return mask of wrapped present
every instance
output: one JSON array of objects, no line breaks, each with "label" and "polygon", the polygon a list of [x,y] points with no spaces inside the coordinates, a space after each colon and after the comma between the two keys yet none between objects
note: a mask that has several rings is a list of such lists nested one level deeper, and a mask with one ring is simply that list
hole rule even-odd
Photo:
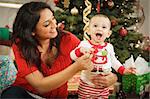
[{"label": "wrapped present", "polygon": [[0,93],[6,88],[10,86],[12,84],[13,84],[16,78],[17,70],[14,64],[13,59],[10,59],[12,58],[8,55],[0,55],[0,83],[1,81],[0,86]]},{"label": "wrapped present", "polygon": [[108,98],[109,99],[116,99],[116,95],[114,94],[110,94]]},{"label": "wrapped present", "polygon": [[134,66],[136,69],[136,74],[127,75],[123,75],[122,80],[123,89],[124,91],[129,93],[134,92],[137,94],[141,94],[145,89],[145,85],[149,83],[150,79],[150,68],[147,61],[145,61],[145,59],[139,56],[138,56],[136,60],[134,62],[133,56],[132,56],[127,60],[126,60],[124,65],[127,69],[129,66]]},{"label": "wrapped present", "polygon": [[11,49],[10,47],[4,45],[0,45],[0,55],[10,55]]},{"label": "wrapped present", "polygon": [[80,72],[78,73],[71,78],[68,82],[68,88],[69,94],[73,95],[77,94],[79,84],[80,78]]},{"label": "wrapped present", "polygon": [[147,74],[139,75],[132,75],[134,74],[130,75],[124,75],[122,78],[123,91],[129,93],[135,92],[137,94],[141,94],[145,89],[145,85],[149,83],[150,79],[150,73],[145,73]]},{"label": "wrapped present", "polygon": [[0,28],[0,39],[3,40],[9,40],[10,32],[9,34],[9,29],[7,28]]}]

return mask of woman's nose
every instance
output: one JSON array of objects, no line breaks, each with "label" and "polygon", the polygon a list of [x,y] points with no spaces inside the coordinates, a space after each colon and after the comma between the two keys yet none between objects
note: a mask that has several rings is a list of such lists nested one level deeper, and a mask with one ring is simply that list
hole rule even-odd
[{"label": "woman's nose", "polygon": [[58,27],[57,26],[56,20],[55,22],[54,20],[51,24],[51,29]]}]

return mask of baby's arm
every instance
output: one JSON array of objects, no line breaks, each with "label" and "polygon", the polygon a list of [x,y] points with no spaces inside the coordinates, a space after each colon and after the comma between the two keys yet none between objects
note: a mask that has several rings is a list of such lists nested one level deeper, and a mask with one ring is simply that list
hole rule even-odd
[{"label": "baby's arm", "polygon": [[71,51],[70,56],[72,60],[76,60],[76,59],[84,54],[89,53],[91,54],[93,49],[91,47],[90,49],[86,47],[81,46],[79,47],[78,47],[75,49]]},{"label": "baby's arm", "polygon": [[130,68],[125,68],[123,74],[135,74],[136,72],[136,68],[132,67],[128,67]]},{"label": "baby's arm", "polygon": [[110,44],[109,49],[111,52],[111,59],[112,67],[118,72],[122,75],[125,74],[135,74],[136,72],[135,68],[134,67],[126,68],[125,68],[115,56],[115,54],[114,49],[112,45],[111,46]]},{"label": "baby's arm", "polygon": [[71,51],[70,55],[71,59],[75,61],[76,59],[84,54],[88,53],[92,54],[91,50],[92,52],[91,43],[90,45],[88,41],[81,41],[77,47],[73,50]]}]

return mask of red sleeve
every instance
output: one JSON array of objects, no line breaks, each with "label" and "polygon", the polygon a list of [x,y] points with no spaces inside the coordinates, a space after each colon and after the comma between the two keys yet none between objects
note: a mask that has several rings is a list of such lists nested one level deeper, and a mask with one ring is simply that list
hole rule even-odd
[{"label": "red sleeve", "polygon": [[80,41],[74,34],[70,33],[68,33],[70,36],[70,43],[72,46],[71,50],[72,48],[72,50],[78,46],[80,42]]},{"label": "red sleeve", "polygon": [[118,70],[118,71],[122,76],[123,74],[125,69],[124,66],[120,66]]},{"label": "red sleeve", "polygon": [[23,77],[37,70],[37,67],[35,66],[28,66],[27,62],[25,60],[21,55],[21,52],[20,52],[18,47],[15,45],[12,46],[15,57],[15,60],[17,65],[18,71],[18,75],[21,77]]},{"label": "red sleeve", "polygon": [[77,48],[75,51],[76,56],[79,57],[83,55],[84,54],[80,52],[80,48]]},{"label": "red sleeve", "polygon": [[77,47],[80,42],[80,40],[73,34],[69,32],[67,32],[62,38],[60,46],[61,53],[65,55],[69,55],[70,57],[70,52]]}]

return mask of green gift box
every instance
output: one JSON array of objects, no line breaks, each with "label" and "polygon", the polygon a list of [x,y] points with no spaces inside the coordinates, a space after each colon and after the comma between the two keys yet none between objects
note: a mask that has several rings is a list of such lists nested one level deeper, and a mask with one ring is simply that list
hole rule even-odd
[{"label": "green gift box", "polygon": [[139,95],[140,93],[144,91],[145,87],[145,85],[149,83],[150,79],[150,73],[145,73],[147,74],[139,75],[132,75],[134,74],[128,75],[123,75],[122,79],[123,91],[127,93],[135,92],[135,93]]},{"label": "green gift box", "polygon": [[9,29],[7,28],[0,28],[0,40],[9,40],[10,32],[9,34]]}]

